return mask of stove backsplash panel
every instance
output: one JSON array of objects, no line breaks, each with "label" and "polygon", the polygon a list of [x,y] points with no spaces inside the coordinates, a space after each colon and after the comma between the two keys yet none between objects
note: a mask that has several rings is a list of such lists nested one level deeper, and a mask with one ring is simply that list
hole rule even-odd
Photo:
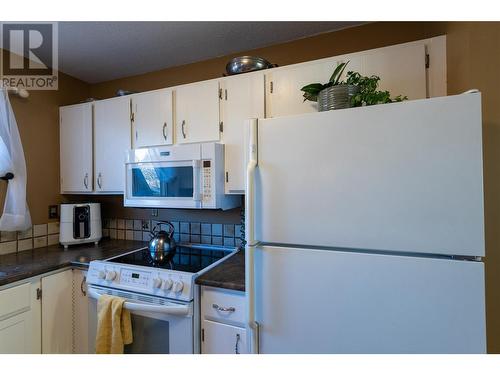
[{"label": "stove backsplash panel", "polygon": [[[176,242],[185,242],[239,247],[243,246],[244,232],[242,224],[229,224],[215,223],[176,221],[171,221],[174,227],[174,238]],[[155,228],[168,231],[168,225],[155,220],[118,218],[108,218],[103,220],[103,237],[107,237],[114,239],[149,241],[151,237],[150,231]]]}]

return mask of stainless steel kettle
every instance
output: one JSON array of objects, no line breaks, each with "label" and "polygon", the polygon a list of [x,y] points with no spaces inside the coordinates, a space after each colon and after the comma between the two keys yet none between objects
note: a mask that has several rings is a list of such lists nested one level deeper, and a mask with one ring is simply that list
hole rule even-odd
[{"label": "stainless steel kettle", "polygon": [[[151,232],[151,239],[148,246],[150,255],[153,262],[159,264],[170,262],[174,256],[176,251],[176,244],[174,238],[174,225],[167,221],[157,223]],[[169,232],[162,230],[156,230],[162,224],[167,224],[169,227]]]}]

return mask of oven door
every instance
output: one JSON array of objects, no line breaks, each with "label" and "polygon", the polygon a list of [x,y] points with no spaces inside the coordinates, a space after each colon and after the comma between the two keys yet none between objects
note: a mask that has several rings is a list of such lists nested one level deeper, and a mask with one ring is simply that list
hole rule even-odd
[{"label": "oven door", "polygon": [[126,185],[124,201],[124,206],[139,207],[182,208],[202,208],[201,179],[201,160],[193,160],[191,161],[143,162],[126,164]]},{"label": "oven door", "polygon": [[95,353],[95,341],[97,330],[97,300],[102,294],[115,295],[126,299],[124,306],[131,314],[133,337],[133,342],[129,345],[125,345],[124,352],[128,354],[192,354],[198,345],[195,341],[193,303],[176,302],[167,299],[94,286],[89,286],[88,290],[89,300],[89,353]]}]

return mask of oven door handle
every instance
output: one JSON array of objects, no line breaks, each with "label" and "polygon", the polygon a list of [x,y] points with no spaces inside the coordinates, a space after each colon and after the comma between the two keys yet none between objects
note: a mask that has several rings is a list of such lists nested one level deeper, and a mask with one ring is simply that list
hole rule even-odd
[{"label": "oven door handle", "polygon": [[[146,304],[126,301],[123,305],[123,309],[124,308],[131,312],[142,312],[159,313],[173,315],[178,315],[185,316],[189,315],[190,311],[190,307],[187,305],[160,305]],[[88,296],[97,300],[104,294],[98,293],[95,289],[89,287],[88,292]]]}]

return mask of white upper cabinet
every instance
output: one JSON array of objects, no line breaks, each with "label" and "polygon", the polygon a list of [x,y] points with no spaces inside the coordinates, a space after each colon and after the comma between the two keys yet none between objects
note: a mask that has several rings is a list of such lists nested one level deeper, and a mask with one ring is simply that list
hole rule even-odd
[{"label": "white upper cabinet", "polygon": [[136,148],[152,146],[169,145],[173,144],[173,121],[172,98],[172,89],[163,89],[134,95],[131,97],[132,109],[132,139],[133,147]]},{"label": "white upper cabinet", "polygon": [[188,143],[214,141],[219,141],[220,137],[219,110],[219,83],[216,79],[177,87],[175,89],[176,139],[176,143]]},{"label": "white upper cabinet", "polygon": [[275,117],[313,112],[317,112],[317,104],[313,102],[303,100],[301,88],[306,85],[312,83],[322,83],[327,82],[337,64],[335,58],[331,58],[312,62],[295,65],[286,68],[272,69],[266,72],[266,117]]},{"label": "white upper cabinet", "polygon": [[118,97],[110,99],[94,102],[94,181],[95,191],[99,193],[119,193],[124,191],[125,168],[124,165],[126,152],[131,148],[130,97]]},{"label": "white upper cabinet", "polygon": [[392,96],[402,95],[407,96],[409,100],[426,98],[426,53],[424,43],[409,43],[407,44],[399,45],[382,48],[366,52],[362,57],[362,66],[360,70],[361,74],[367,76],[376,75],[380,77],[379,86],[379,90],[389,90]]},{"label": "white upper cabinet", "polygon": [[[402,95],[414,99],[445,95],[446,80],[445,63],[445,36],[402,44],[351,54],[333,57],[266,71],[266,117],[275,117],[300,114],[317,111],[317,104],[309,101],[304,102],[301,88],[310,83],[323,83],[327,82],[335,67],[340,63],[350,61],[344,73],[344,78],[347,71],[358,71],[365,76],[376,75],[381,77],[379,89],[390,91],[392,96]],[[429,61],[433,62],[427,67]]]},{"label": "white upper cabinet", "polygon": [[61,193],[83,193],[93,191],[92,180],[92,103],[89,103],[60,107],[60,171]]},{"label": "white upper cabinet", "polygon": [[221,119],[223,126],[222,138],[225,145],[225,194],[244,194],[245,188],[246,157],[245,153],[246,147],[246,139],[245,132],[247,128],[245,125],[247,119],[264,117],[264,75],[261,73],[251,73],[251,74],[232,76],[221,81],[222,94],[221,107]]}]

